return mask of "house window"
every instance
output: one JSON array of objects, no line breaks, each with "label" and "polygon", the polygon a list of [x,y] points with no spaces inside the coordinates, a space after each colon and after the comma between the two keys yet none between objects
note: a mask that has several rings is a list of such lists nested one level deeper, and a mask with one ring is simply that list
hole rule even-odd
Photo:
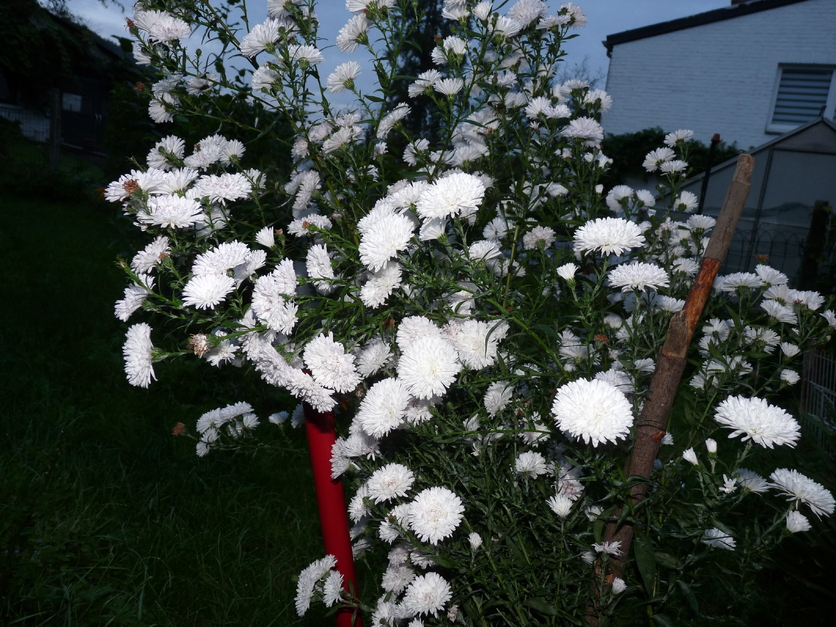
[{"label": "house window", "polygon": [[836,81],[834,81],[834,66],[779,66],[771,118],[766,130],[775,133],[787,132],[820,116],[833,119],[836,100]]},{"label": "house window", "polygon": [[82,96],[80,95],[69,93],[62,93],[62,109],[66,111],[76,112],[80,112],[82,108]]}]

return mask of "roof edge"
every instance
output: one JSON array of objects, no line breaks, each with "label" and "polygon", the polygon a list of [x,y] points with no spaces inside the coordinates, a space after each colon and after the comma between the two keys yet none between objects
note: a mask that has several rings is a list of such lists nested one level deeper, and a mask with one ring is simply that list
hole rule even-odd
[{"label": "roof edge", "polygon": [[607,55],[611,56],[614,46],[629,42],[716,22],[803,2],[808,0],[759,0],[741,4],[733,5],[694,15],[621,32],[610,35],[602,42],[607,50]]},{"label": "roof edge", "polygon": [[[836,133],[836,122],[823,117],[818,117],[798,127],[740,154],[751,154],[772,148],[774,145],[792,136],[802,132],[818,124],[823,124],[827,126]],[[720,170],[724,169],[737,161],[739,155],[710,167],[710,173],[711,175]],[[703,179],[705,172],[695,175],[682,183],[683,186],[696,181]],[[831,154],[829,153],[816,153],[819,154]]]}]

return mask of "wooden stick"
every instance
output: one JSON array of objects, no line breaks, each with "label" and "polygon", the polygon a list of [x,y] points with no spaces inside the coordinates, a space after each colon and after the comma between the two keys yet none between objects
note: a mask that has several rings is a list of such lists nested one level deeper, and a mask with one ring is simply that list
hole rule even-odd
[{"label": "wooden stick", "polygon": [[[672,406],[686,363],[686,353],[710,293],[718,271],[726,256],[750,189],[750,181],[754,165],[754,157],[744,154],[738,158],[737,166],[697,275],[682,310],[672,317],[665,342],[658,356],[655,371],[640,419],[636,425],[633,451],[624,474],[634,482],[629,495],[634,506],[645,498],[649,478],[660,447],[661,439],[665,435]],[[608,586],[613,577],[621,575],[621,568],[630,551],[635,529],[629,522],[620,524],[613,522],[606,527],[604,542],[620,542],[620,554],[609,561],[611,573],[603,573],[600,563],[596,563],[596,577],[604,577]],[[598,625],[596,606],[597,599],[593,598],[587,610],[587,622],[593,627]],[[617,511],[615,517],[619,518],[622,511]]]}]

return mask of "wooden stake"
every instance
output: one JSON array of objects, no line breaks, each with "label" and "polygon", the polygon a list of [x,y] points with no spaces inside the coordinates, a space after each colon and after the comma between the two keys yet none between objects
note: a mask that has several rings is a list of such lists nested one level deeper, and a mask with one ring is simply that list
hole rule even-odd
[{"label": "wooden stake", "polygon": [[[667,431],[669,416],[686,363],[686,353],[710,293],[719,269],[726,256],[749,192],[754,160],[751,155],[745,154],[738,158],[737,166],[697,275],[682,310],[672,317],[665,342],[658,356],[655,371],[640,419],[636,425],[633,451],[625,470],[625,475],[634,482],[630,490],[630,499],[635,506],[645,498],[649,478],[660,447],[661,440]],[[606,527],[604,542],[620,542],[620,555],[609,560],[610,573],[603,573],[600,562],[596,562],[596,577],[603,577],[610,584],[614,576],[621,576],[621,568],[630,551],[635,529],[629,522],[620,524],[613,522]],[[587,609],[586,620],[591,627],[598,626],[597,597],[593,596]],[[622,511],[617,511],[614,517],[619,518]],[[597,581],[592,589],[597,593]]]}]

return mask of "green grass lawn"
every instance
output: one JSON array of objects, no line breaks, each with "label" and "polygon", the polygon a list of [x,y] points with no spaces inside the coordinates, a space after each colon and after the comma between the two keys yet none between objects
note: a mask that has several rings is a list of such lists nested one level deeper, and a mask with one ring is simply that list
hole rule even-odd
[{"label": "green grass lawn", "polygon": [[171,436],[172,426],[181,421],[190,426],[204,411],[242,399],[252,403],[262,419],[277,409],[268,389],[258,397],[234,396],[241,373],[228,374],[204,364],[166,362],[156,365],[158,380],[147,390],[129,387],[122,372],[121,349],[126,326],[112,316],[113,301],[120,297],[126,281],[114,262],[118,254],[130,255],[126,231],[115,224],[117,209],[103,204],[63,204],[17,198],[0,198],[0,265],[3,269],[0,326],[5,340],[0,361],[0,625],[245,625],[250,626],[331,624],[321,619],[299,620],[294,610],[295,573],[322,554],[310,471],[302,431],[282,435],[275,425],[262,424],[264,448],[255,453],[213,453],[202,459],[195,457],[193,441]]}]

